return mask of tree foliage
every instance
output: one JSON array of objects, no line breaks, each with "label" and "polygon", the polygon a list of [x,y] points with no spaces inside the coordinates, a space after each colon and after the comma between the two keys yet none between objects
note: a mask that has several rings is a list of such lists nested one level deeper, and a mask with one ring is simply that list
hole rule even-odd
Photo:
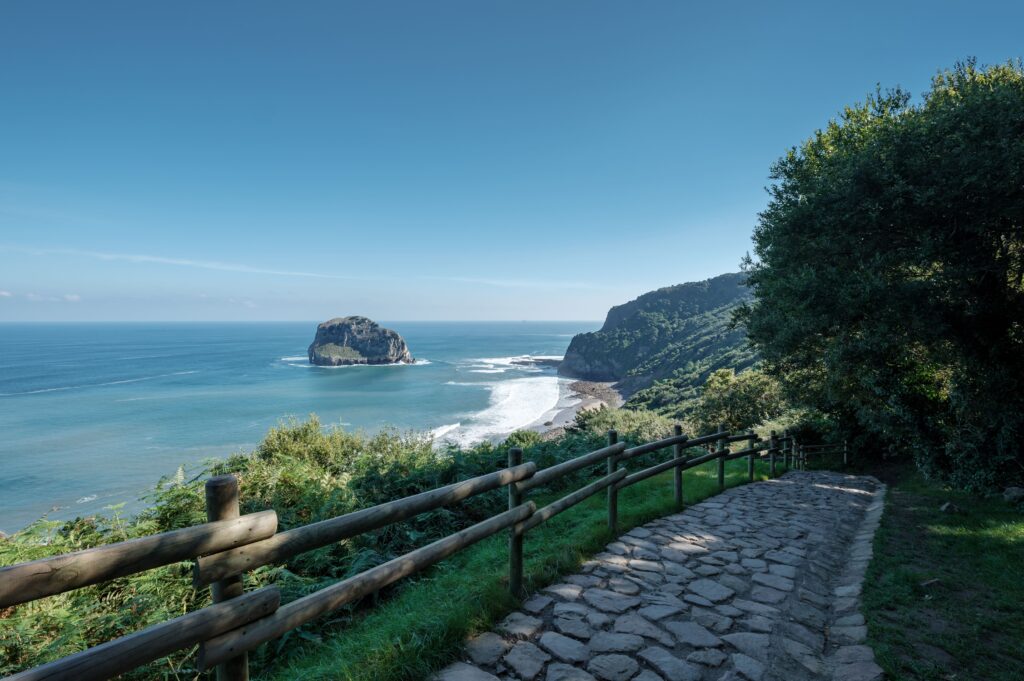
[{"label": "tree foliage", "polygon": [[728,431],[745,430],[782,415],[785,410],[779,383],[772,377],[758,370],[749,370],[737,375],[732,369],[720,369],[710,375],[700,392],[699,401],[688,419],[688,426],[693,434],[702,434],[714,431],[720,425],[725,425]]},{"label": "tree foliage", "polygon": [[1021,440],[1024,434],[1024,70],[1019,61],[982,69],[970,60],[936,76],[919,105],[904,91],[876,92],[778,161],[772,171],[771,199],[754,232],[755,257],[745,264],[755,299],[737,314],[772,374],[780,378],[790,399],[832,415],[847,430],[899,446],[910,445],[922,469],[966,487],[985,487],[1022,479]]}]

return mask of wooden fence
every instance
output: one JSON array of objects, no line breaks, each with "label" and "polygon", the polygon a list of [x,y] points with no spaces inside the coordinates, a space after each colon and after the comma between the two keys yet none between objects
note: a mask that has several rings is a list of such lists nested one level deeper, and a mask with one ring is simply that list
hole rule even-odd
[{"label": "wooden fence", "polygon": [[[763,441],[751,432],[731,433],[724,429],[702,437],[688,438],[677,425],[672,437],[628,448],[610,430],[606,447],[540,470],[534,462],[522,462],[522,450],[510,449],[507,468],[402,499],[277,533],[277,513],[270,510],[240,516],[238,481],[232,476],[216,476],[206,482],[207,524],[0,568],[0,609],[192,558],[194,588],[211,587],[212,605],[7,678],[12,681],[107,679],[183,649],[199,645],[199,670],[216,669],[219,681],[248,680],[247,652],[302,625],[432,565],[477,542],[502,531],[509,530],[508,586],[515,596],[523,596],[523,542],[528,531],[595,494],[606,490],[609,530],[617,532],[619,490],[668,470],[674,471],[675,507],[683,508],[683,471],[716,460],[719,489],[725,489],[725,461],[747,457],[749,479],[753,481],[755,459],[768,458],[770,477],[776,477],[778,466],[804,468],[808,455],[839,451],[847,461],[846,446],[801,446],[788,434]],[[244,592],[244,572],[506,486],[508,490],[508,510],[428,545],[283,605],[277,587]],[[606,475],[539,509],[526,495],[570,473],[605,462]],[[619,466],[628,460],[671,449],[672,458],[632,473]],[[704,447],[706,454],[687,456],[692,447]],[[727,447],[736,442],[746,446],[734,452]]]}]

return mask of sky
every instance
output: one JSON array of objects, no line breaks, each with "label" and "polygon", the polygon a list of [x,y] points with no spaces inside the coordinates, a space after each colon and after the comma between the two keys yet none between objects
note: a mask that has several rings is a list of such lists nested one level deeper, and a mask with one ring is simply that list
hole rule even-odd
[{"label": "sky", "polygon": [[936,72],[972,55],[985,64],[1024,56],[1024,3],[927,1],[828,3],[633,1],[199,2],[76,1],[0,3],[0,321],[317,320],[355,313],[386,320],[597,320],[612,306],[656,288],[738,270],[766,196],[771,163],[878,85],[923,92]]}]

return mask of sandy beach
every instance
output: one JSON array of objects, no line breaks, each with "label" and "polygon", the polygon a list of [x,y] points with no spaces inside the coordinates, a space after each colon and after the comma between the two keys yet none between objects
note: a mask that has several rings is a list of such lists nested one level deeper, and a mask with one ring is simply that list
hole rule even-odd
[{"label": "sandy beach", "polygon": [[614,387],[614,382],[575,381],[568,386],[574,396],[579,402],[560,410],[552,420],[537,426],[532,429],[542,433],[545,439],[552,439],[563,433],[568,426],[574,423],[577,414],[583,411],[604,407],[617,408],[623,404],[624,398]]}]

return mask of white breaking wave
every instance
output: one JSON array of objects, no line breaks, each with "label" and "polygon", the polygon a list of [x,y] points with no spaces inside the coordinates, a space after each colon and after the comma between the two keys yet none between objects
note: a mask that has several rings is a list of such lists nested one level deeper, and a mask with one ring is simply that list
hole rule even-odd
[{"label": "white breaking wave", "polygon": [[461,427],[461,423],[454,423],[441,426],[432,430],[431,433],[431,437],[436,440],[442,440],[443,437],[449,433]]},{"label": "white breaking wave", "polygon": [[[463,445],[470,445],[483,441],[507,435],[516,430],[536,424],[558,405],[560,396],[560,382],[556,376],[520,378],[487,384],[491,391],[489,407],[471,415],[457,426],[446,431],[443,439]],[[435,440],[440,440],[442,436],[435,435]]]},{"label": "white breaking wave", "polygon": [[299,356],[281,357],[280,360],[285,362],[308,361],[308,356]]},{"label": "white breaking wave", "polygon": [[86,496],[78,499],[76,503],[81,504],[90,502],[96,500],[98,497],[98,495],[94,494],[92,495]]}]

